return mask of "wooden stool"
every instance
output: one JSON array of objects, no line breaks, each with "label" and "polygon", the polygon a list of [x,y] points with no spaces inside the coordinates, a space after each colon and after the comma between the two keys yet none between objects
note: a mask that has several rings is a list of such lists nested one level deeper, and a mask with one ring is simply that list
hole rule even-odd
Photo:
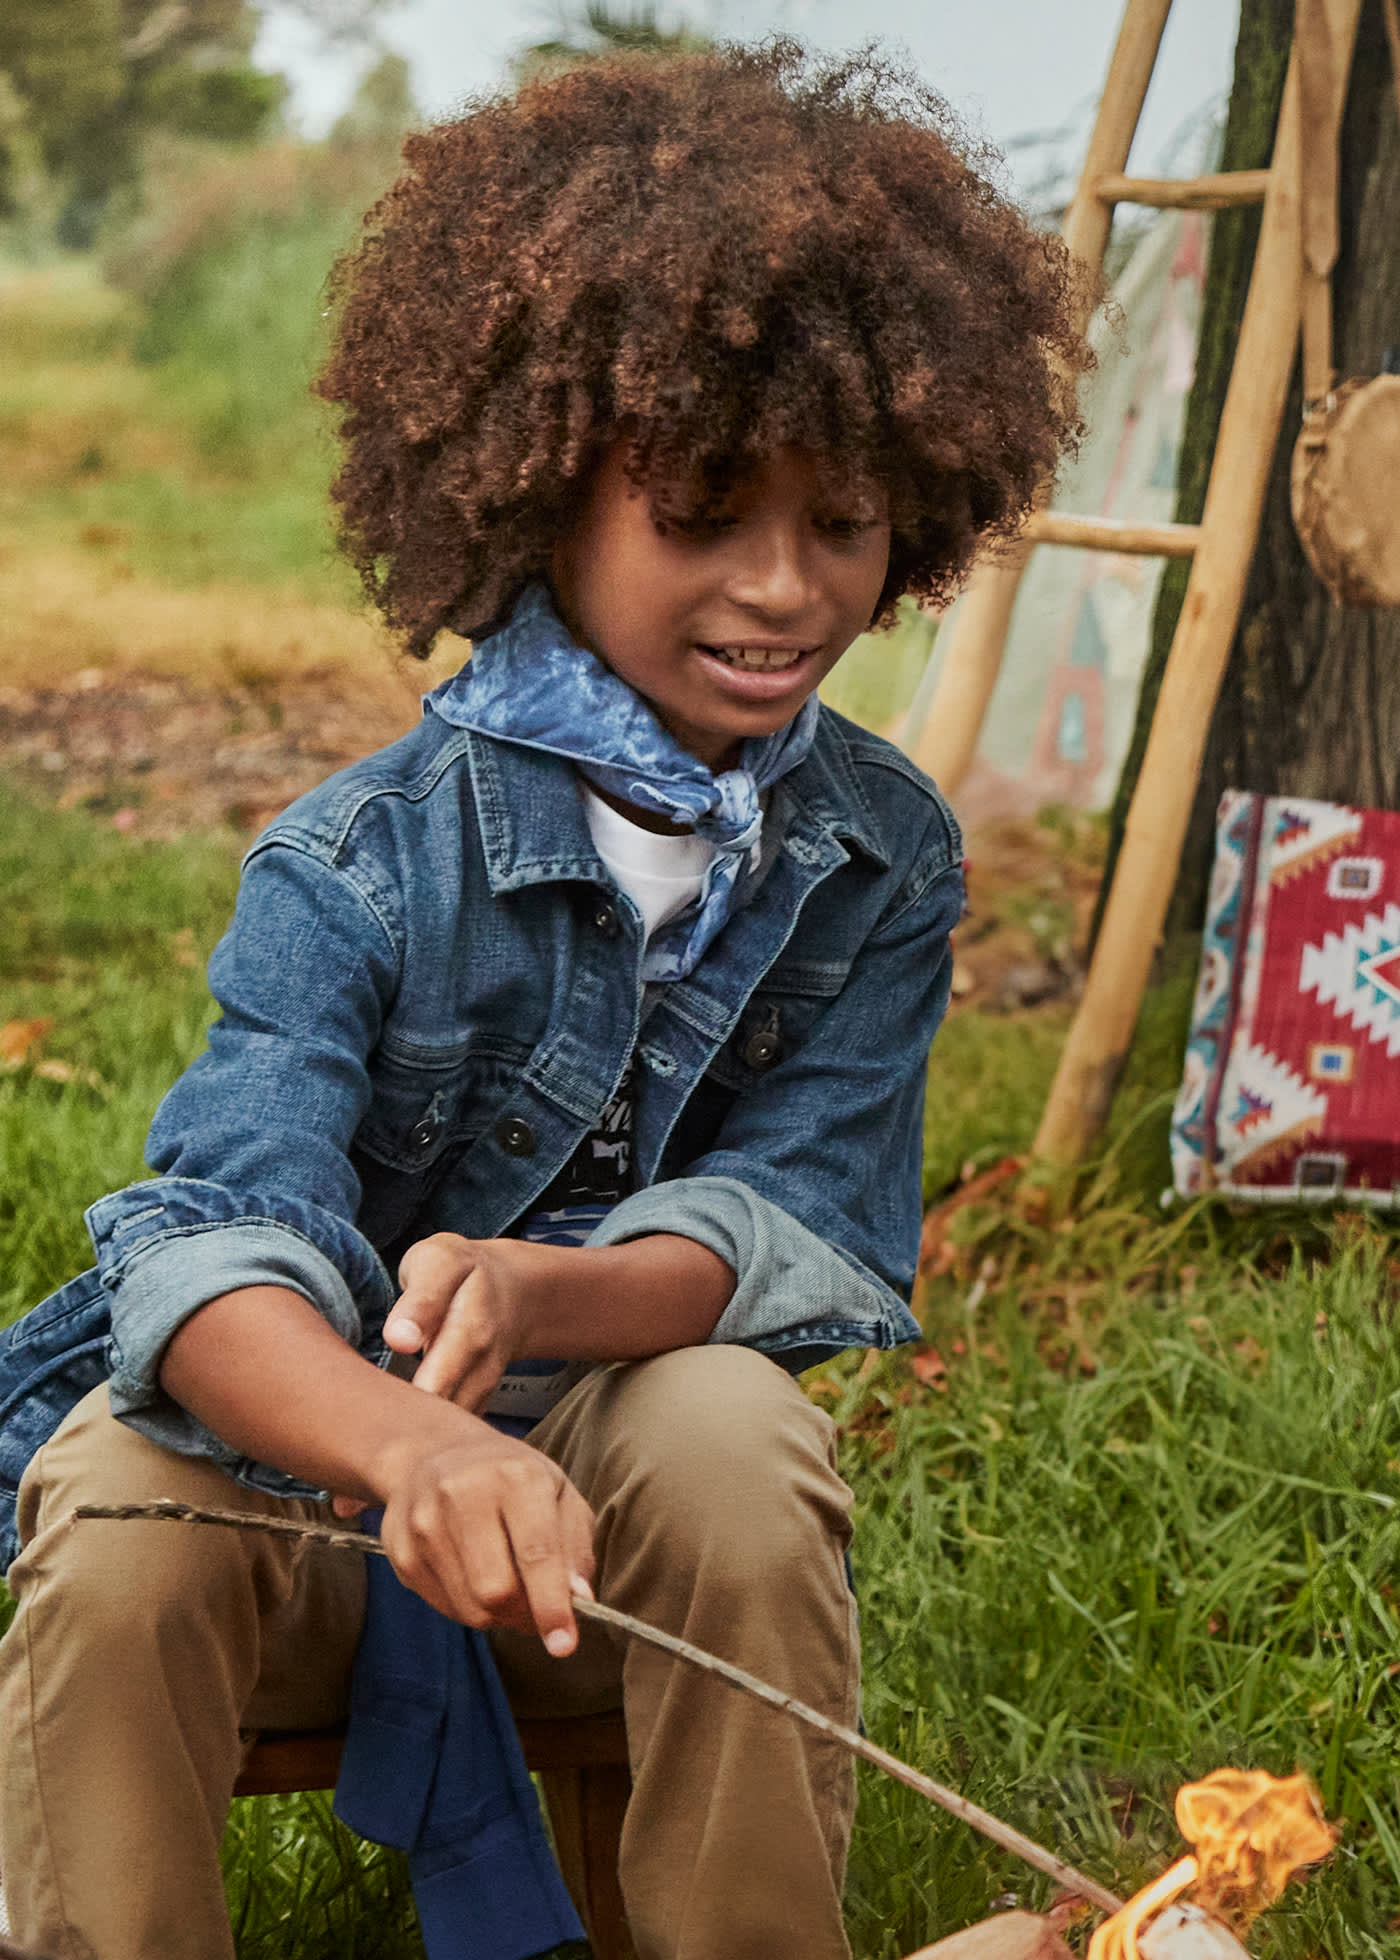
[{"label": "wooden stool", "polygon": [[[561,1871],[588,1933],[596,1960],[635,1960],[618,1881],[618,1857],[623,1816],[631,1789],[624,1723],[620,1712],[564,1719],[521,1719],[516,1724],[528,1767],[540,1775]],[[262,1733],[252,1745],[234,1788],[237,1797],[332,1789],[339,1772],[343,1729]]]}]

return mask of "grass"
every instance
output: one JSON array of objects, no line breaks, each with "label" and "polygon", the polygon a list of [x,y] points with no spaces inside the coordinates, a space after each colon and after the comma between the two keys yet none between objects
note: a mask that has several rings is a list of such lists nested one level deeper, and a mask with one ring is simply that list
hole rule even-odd
[{"label": "grass", "polygon": [[[332,459],[329,428],[307,393],[319,320],[314,272],[303,266],[304,293],[282,295],[270,268],[266,299],[236,361],[226,347],[240,290],[219,291],[221,310],[196,330],[191,312],[174,307],[169,331],[156,335],[151,307],[105,286],[91,262],[77,261],[9,276],[0,287],[0,327],[8,348],[0,399],[0,530],[11,550],[78,538],[135,577],[190,587],[221,579],[257,584],[295,582],[308,598],[347,601],[352,583],[335,558],[324,496]],[[302,330],[293,340],[270,332],[284,307]]]},{"label": "grass", "polygon": [[8,895],[0,915],[0,1022],[37,1024],[27,1063],[0,1076],[0,1320],[8,1320],[87,1260],[81,1212],[93,1198],[142,1174],[141,1143],[155,1103],[172,1078],[200,1049],[209,1011],[202,962],[226,923],[237,879],[232,846],[202,839],[168,852],[133,843],[96,822],[43,814],[0,790],[0,884]]},{"label": "grass", "polygon": [[[0,269],[0,681],[34,688],[82,668],[196,676],[215,683],[298,673],[391,689],[389,636],[361,605],[356,580],[336,554],[326,492],[335,459],[329,413],[311,399],[308,386],[319,358],[323,283],[333,257],[353,229],[346,214],[308,197],[268,223],[223,223],[207,250],[180,250],[140,294],[112,289],[92,260],[70,260],[36,269]],[[906,609],[892,633],[863,638],[833,677],[826,692],[840,710],[882,727],[907,705],[932,637],[932,625]],[[457,665],[465,649],[451,640],[423,678],[425,687]]]},{"label": "grass", "polygon": [[333,1815],[329,1792],[297,1796],[242,1799],[234,1803],[220,1853],[239,1960],[375,1960],[421,1960],[422,1948],[403,1854],[359,1840]]},{"label": "grass", "polygon": [[[963,1221],[963,1258],[926,1300],[930,1350],[828,1386],[858,1494],[858,1584],[865,1618],[866,1716],[877,1738],[1013,1821],[1121,1892],[1146,1880],[1177,1850],[1170,1804],[1178,1783],[1227,1762],[1313,1774],[1346,1835],[1334,1862],[1261,1925],[1253,1945],[1263,1955],[1392,1953],[1400,1875],[1395,1694],[1400,1486],[1395,1460],[1400,1374],[1394,1327],[1398,1269],[1389,1235],[1355,1218],[1295,1240],[1295,1220],[1221,1231],[1204,1213],[1157,1225],[1104,1190],[1084,1214],[1037,1221],[1010,1208]],[[998,1895],[1043,1907],[1052,1888],[878,1778],[866,1779],[848,1900],[858,1951],[888,1960],[979,1914]]]},{"label": "grass", "polygon": [[[1376,1223],[1158,1209],[1167,1051],[1180,1017],[1180,982],[1159,992],[1107,1166],[1078,1194],[1014,1186],[950,1213],[938,1275],[923,1295],[927,1348],[869,1365],[849,1356],[810,1384],[836,1415],[858,1504],[857,1580],[864,1621],[866,1718],[875,1739],[1008,1818],[1118,1890],[1158,1868],[1177,1846],[1170,1801],[1180,1780],[1227,1761],[1312,1772],[1346,1835],[1331,1865],[1262,1923],[1254,1945],[1267,1960],[1394,1955],[1400,1887],[1399,1738],[1394,1711],[1400,1356],[1394,1327],[1400,1256]],[[201,969],[233,894],[234,853],[224,839],[141,845],[78,813],[59,815],[0,800],[2,1020],[51,1022],[25,1063],[0,1076],[0,1315],[11,1316],[85,1261],[81,1206],[139,1172],[140,1139],[159,1091],[198,1048],[206,1015]],[[365,1953],[415,1960],[419,1951],[400,1861],[331,1826],[324,1797],[240,1803],[224,1843],[230,1898],[244,1960]],[[858,1960],[894,1960],[1006,1898],[1045,1905],[1043,1881],[885,1779],[864,1773],[847,1906]],[[937,1050],[935,1179],[1026,1144],[1064,1010],[1001,1017],[958,1008]]]},{"label": "grass", "polygon": [[[386,693],[397,688],[389,637],[361,605],[353,575],[336,556],[325,494],[333,460],[327,423],[307,392],[319,319],[316,294],[334,243],[330,235],[300,237],[299,256],[270,251],[260,304],[254,305],[253,246],[215,255],[201,286],[168,300],[156,331],[152,307],[104,285],[94,264],[80,260],[0,277],[0,562],[0,679],[10,686],[41,687],[86,668],[193,677],[218,685],[297,675]],[[238,342],[230,324],[245,299],[263,330]],[[300,334],[277,336],[267,323],[287,317],[301,322]]]},{"label": "grass", "polygon": [[[1394,1322],[1400,1259],[1387,1229],[1358,1219],[1161,1210],[1167,1101],[1179,1062],[1191,977],[1188,957],[1153,993],[1119,1098],[1109,1161],[1078,1191],[1008,1182],[981,1202],[957,1202],[964,1177],[1028,1148],[1070,1012],[1064,1003],[1004,1015],[956,1004],[936,1047],[926,1125],[929,1193],[954,1195],[935,1272],[920,1298],[929,1340],[916,1355],[840,1362],[810,1384],[836,1416],[858,1505],[857,1584],[863,1609],[867,1721],[876,1739],[987,1805],[1119,1890],[1158,1868],[1177,1847],[1170,1798],[1182,1778],[1228,1761],[1313,1773],[1345,1836],[1331,1865],[1262,1923],[1254,1943],[1265,1960],[1400,1960],[1400,1736],[1394,1704],[1400,1373]],[[338,220],[310,210],[292,185],[275,226],[226,225],[202,257],[176,241],[140,299],[113,293],[83,264],[0,283],[0,672],[22,686],[92,665],[240,680],[286,672],[383,676],[384,640],[357,610],[321,514],[330,452],[303,385],[314,352],[315,300]],[[141,1173],[141,1140],[158,1096],[200,1047],[208,1013],[202,966],[228,915],[237,871],[232,837],[143,844],[81,813],[40,812],[0,786],[0,1054],[0,1322],[87,1262],[82,1207]],[[323,1796],[237,1804],[223,1850],[242,1959],[420,1956],[401,1861],[334,1826]],[[892,1783],[864,1771],[847,1906],[857,1960],[892,1960],[1008,1899],[1044,1904],[1043,1882]],[[865,644],[833,678],[835,705],[880,725],[908,699],[928,628],[908,620],[899,638]],[[1060,895],[1000,893],[995,909],[1047,957],[1071,918],[1069,884]],[[1088,847],[1067,831],[1054,847],[1062,865]]]}]

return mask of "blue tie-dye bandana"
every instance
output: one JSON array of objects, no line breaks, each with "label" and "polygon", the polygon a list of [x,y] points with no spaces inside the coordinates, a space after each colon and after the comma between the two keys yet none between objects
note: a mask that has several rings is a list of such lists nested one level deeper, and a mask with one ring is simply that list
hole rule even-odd
[{"label": "blue tie-dye bandana", "polygon": [[569,758],[589,782],[626,802],[687,826],[717,847],[698,900],[656,932],[648,943],[642,977],[648,981],[671,981],[688,975],[729,917],[745,860],[755,860],[762,827],[761,792],[804,759],[813,741],[819,708],[813,694],[792,721],[771,735],[745,741],[739,767],[716,774],[681,746],[640,696],[590,652],[577,645],[559,619],[544,586],[529,586],[505,627],[476,644],[469,665],[427,697],[436,713],[449,723]]}]

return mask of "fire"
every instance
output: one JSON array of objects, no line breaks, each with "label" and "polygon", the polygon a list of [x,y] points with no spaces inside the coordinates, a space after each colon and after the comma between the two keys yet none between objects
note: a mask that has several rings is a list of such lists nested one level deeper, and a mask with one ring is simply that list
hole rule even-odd
[{"label": "fire", "polygon": [[[1183,1836],[1193,1847],[1193,1853],[1176,1862],[1097,1929],[1089,1946],[1089,1960],[1139,1960],[1138,1931],[1181,1894],[1187,1894],[1197,1909],[1240,1934],[1260,1912],[1276,1900],[1295,1873],[1329,1854],[1338,1834],[1325,1819],[1316,1789],[1304,1775],[1279,1780],[1263,1772],[1224,1769],[1179,1790],[1174,1811]],[[1164,1960],[1168,1941],[1154,1942],[1154,1960]]]},{"label": "fire", "polygon": [[1338,1833],[1324,1818],[1317,1791],[1304,1774],[1278,1780],[1263,1772],[1225,1769],[1179,1790],[1174,1811],[1183,1836],[1194,1848],[1198,1873],[1190,1888],[1194,1901],[1240,1931],[1279,1897],[1294,1873],[1330,1854]]}]

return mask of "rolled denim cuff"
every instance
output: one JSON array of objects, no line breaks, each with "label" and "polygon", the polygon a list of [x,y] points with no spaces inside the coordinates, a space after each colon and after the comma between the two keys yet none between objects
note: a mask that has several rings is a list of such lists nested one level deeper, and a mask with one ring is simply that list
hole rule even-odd
[{"label": "rolled denim cuff", "polygon": [[[109,1396],[112,1413],[152,1441],[179,1454],[209,1458],[237,1475],[247,1476],[248,1462],[166,1393],[159,1383],[160,1362],[174,1333],[202,1306],[226,1293],[251,1286],[277,1285],[300,1293],[352,1346],[358,1343],[362,1323],[344,1276],[307,1238],[270,1220],[185,1228],[156,1238],[127,1258],[111,1288],[113,1328]],[[310,1489],[278,1472],[265,1472],[279,1490]]]},{"label": "rolled denim cuff", "polygon": [[605,1246],[663,1232],[695,1239],[725,1260],[736,1272],[735,1292],[710,1337],[710,1342],[751,1346],[792,1368],[805,1367],[853,1345],[891,1348],[919,1337],[919,1325],[898,1295],[859,1263],[812,1232],[784,1210],[736,1178],[694,1177],[664,1182],[631,1195],[616,1206],[590,1236],[590,1245]]}]

